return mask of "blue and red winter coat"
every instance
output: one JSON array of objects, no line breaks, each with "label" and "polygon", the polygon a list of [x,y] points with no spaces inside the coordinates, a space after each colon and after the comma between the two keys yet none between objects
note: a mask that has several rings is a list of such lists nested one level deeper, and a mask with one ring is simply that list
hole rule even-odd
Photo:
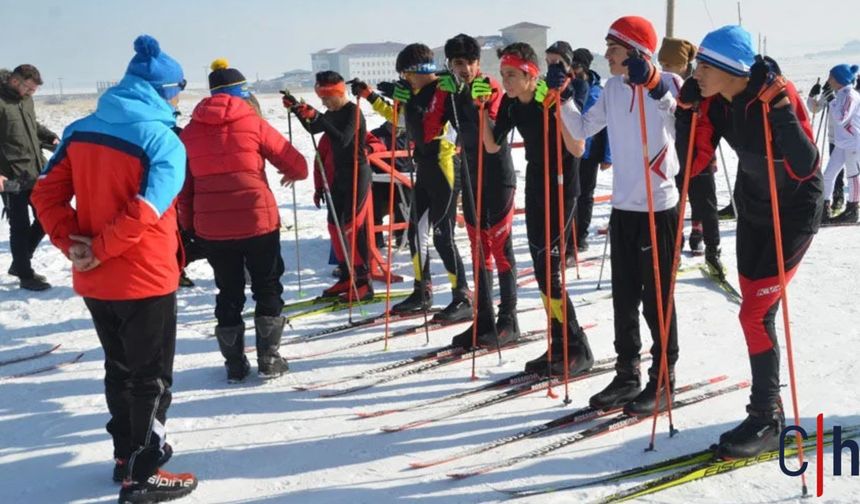
[{"label": "blue and red winter coat", "polygon": [[73,243],[69,235],[92,236],[92,251],[102,264],[87,272],[73,271],[73,287],[79,295],[102,300],[131,300],[169,294],[177,289],[179,273],[177,255],[180,245],[174,201],[184,181],[186,156],[184,147],[171,129],[175,124],[172,107],[160,97],[149,83],[136,76],[128,76],[101,95],[95,113],[74,122],[66,128],[59,148],[41,174],[30,198],[51,241],[66,254]]},{"label": "blue and red winter coat", "polygon": [[179,135],[188,152],[189,177],[180,195],[179,202],[180,224],[184,230],[193,231],[197,237],[209,240],[243,239],[270,233],[280,228],[280,218],[275,198],[268,184],[264,168],[267,160],[290,180],[301,180],[307,178],[307,163],[304,157],[274,128],[256,113],[252,107],[241,98],[225,94],[218,94],[201,101],[194,109],[191,121]]}]

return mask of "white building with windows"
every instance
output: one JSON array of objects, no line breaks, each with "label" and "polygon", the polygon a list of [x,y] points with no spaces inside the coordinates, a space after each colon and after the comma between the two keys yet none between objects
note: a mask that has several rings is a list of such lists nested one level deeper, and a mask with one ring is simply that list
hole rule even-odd
[{"label": "white building with windows", "polygon": [[397,54],[404,48],[405,44],[389,42],[381,43],[364,43],[350,44],[338,50],[332,49],[324,49],[311,55],[313,73],[331,69],[341,74],[347,80],[358,78],[373,86],[380,82],[397,80],[398,76],[395,67]]}]

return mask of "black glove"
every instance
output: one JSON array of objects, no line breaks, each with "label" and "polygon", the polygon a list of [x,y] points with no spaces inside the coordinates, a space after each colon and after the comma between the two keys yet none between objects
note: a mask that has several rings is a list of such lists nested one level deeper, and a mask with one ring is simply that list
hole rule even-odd
[{"label": "black glove", "polygon": [[684,82],[678,94],[678,102],[684,107],[695,107],[703,100],[703,96],[701,94],[701,90],[697,80],[692,77],[688,77]]},{"label": "black glove", "polygon": [[386,81],[378,83],[376,87],[380,94],[392,100],[394,95],[394,90],[397,84],[394,82]]},{"label": "black glove", "polygon": [[765,56],[757,55],[754,63],[750,69],[750,78],[745,93],[752,98],[757,98],[769,104],[774,104],[786,97],[785,88],[786,82],[777,63],[772,58]]},{"label": "black glove", "polygon": [[546,79],[547,86],[552,89],[560,89],[564,83],[568,76],[563,64],[561,62],[550,64],[547,69]]},{"label": "black glove", "polygon": [[351,91],[354,96],[363,98],[368,99],[372,95],[372,91],[368,85],[363,81],[357,78],[348,81],[351,87]]},{"label": "black glove", "polygon": [[820,83],[820,77],[816,82],[811,88],[808,95],[811,99],[812,98],[816,97],[821,94],[822,88],[822,87]]}]

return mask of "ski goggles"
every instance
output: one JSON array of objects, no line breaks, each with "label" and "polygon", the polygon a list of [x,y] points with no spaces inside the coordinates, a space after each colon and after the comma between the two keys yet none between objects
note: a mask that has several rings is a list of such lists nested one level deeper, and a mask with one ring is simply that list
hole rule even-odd
[{"label": "ski goggles", "polygon": [[413,65],[412,65],[404,69],[399,72],[401,75],[407,73],[425,74],[429,74],[437,72],[438,68],[435,62],[425,62]]},{"label": "ski goggles", "polygon": [[174,83],[164,84],[160,86],[162,89],[173,88],[178,88],[180,91],[184,91],[187,85],[187,80],[183,78],[180,82]]}]

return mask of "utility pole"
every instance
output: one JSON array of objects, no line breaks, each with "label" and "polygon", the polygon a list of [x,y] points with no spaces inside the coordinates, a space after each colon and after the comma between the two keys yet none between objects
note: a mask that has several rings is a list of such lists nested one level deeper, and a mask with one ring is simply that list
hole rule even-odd
[{"label": "utility pole", "polygon": [[62,83],[63,79],[62,77],[58,77],[59,87],[59,98],[60,102],[63,102],[63,90]]},{"label": "utility pole", "polygon": [[741,2],[739,0],[737,3],[738,21],[738,25],[741,26],[742,26],[741,6]]},{"label": "utility pole", "polygon": [[673,37],[674,27],[674,22],[675,0],[667,0],[666,30],[666,37]]}]

